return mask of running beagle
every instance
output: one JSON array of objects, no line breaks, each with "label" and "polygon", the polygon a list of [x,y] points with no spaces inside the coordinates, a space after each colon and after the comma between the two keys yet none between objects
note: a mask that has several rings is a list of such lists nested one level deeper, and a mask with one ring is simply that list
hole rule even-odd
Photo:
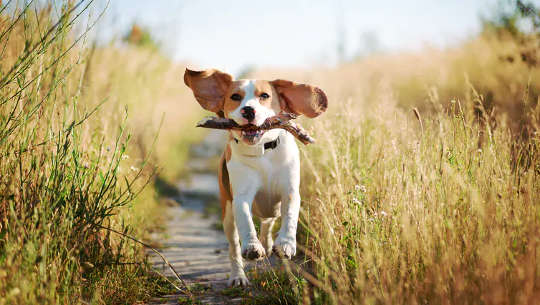
[{"label": "running beagle", "polygon": [[[233,130],[229,131],[229,138],[219,165],[219,183],[224,230],[229,243],[229,254],[232,270],[229,282],[230,286],[247,286],[249,282],[244,272],[242,258],[256,260],[270,256],[272,251],[281,257],[290,258],[296,254],[296,234],[300,205],[299,185],[300,181],[300,170],[299,151],[294,138],[291,134],[282,129],[274,129],[265,131],[249,131]],[[315,118],[327,109],[327,98],[324,92],[316,87],[280,79],[272,81],[256,80],[234,80],[231,75],[216,70],[194,71],[186,69],[184,76],[184,82],[193,92],[196,99],[203,108],[224,117],[234,120],[238,125],[253,124],[259,126],[268,118],[282,111]],[[272,226],[278,216],[282,217],[281,226],[276,241],[272,240]],[[261,229],[258,239],[252,216],[257,215],[261,221]]]}]

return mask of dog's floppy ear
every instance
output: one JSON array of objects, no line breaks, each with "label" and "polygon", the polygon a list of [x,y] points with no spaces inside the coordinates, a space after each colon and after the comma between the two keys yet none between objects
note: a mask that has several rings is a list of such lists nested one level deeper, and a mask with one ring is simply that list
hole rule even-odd
[{"label": "dog's floppy ear", "polygon": [[327,98],[324,92],[319,88],[311,85],[295,83],[287,80],[278,79],[270,82],[274,87],[280,96],[280,103],[281,109],[287,112],[291,112],[299,115],[303,114],[310,118],[316,117],[325,111],[326,111],[328,104]]},{"label": "dog's floppy ear", "polygon": [[214,69],[212,69],[201,71],[195,71],[186,69],[184,76],[184,83],[191,88],[195,97],[199,103],[204,109],[217,113],[223,109],[224,98],[233,79],[231,75]]}]

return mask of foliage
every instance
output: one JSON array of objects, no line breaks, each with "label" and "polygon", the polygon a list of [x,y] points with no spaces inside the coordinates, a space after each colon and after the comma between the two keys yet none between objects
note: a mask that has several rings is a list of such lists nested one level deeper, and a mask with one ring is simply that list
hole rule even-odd
[{"label": "foliage", "polygon": [[146,29],[135,23],[132,25],[131,29],[124,38],[124,41],[132,45],[139,47],[147,48],[151,50],[159,50],[159,45],[156,41],[152,36],[150,30]]}]

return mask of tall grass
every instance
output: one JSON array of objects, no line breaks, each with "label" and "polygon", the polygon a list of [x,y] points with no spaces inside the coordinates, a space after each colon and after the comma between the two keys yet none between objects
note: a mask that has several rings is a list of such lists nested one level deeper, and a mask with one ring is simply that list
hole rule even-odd
[{"label": "tall grass", "polygon": [[[94,25],[82,22],[94,2],[83,0],[49,4],[11,1],[0,8],[0,273],[0,304],[62,304],[92,303],[124,304],[144,300],[161,289],[167,289],[152,274],[146,262],[142,248],[103,229],[108,227],[143,237],[159,216],[156,208],[158,196],[154,187],[143,188],[156,176],[155,162],[174,158],[173,153],[167,154],[161,149],[149,159],[161,118],[157,114],[164,104],[176,102],[171,98],[178,93],[158,81],[171,77],[179,67],[170,68],[171,64],[155,52],[138,49],[117,50],[111,46],[89,48],[85,46],[86,34]],[[186,138],[185,134],[166,131],[167,140],[178,143]],[[139,74],[117,65],[129,60]],[[173,162],[166,173],[170,178],[181,165]],[[183,118],[189,117],[191,108],[184,108]],[[177,127],[186,123],[180,120],[171,125]],[[147,87],[138,85],[145,80],[149,82]],[[167,120],[178,119],[173,113]]]},{"label": "tall grass", "polygon": [[[443,114],[422,119],[423,131],[413,116],[397,109],[378,110],[376,116],[340,115],[316,128],[321,132],[327,129],[327,136],[319,142],[320,147],[306,154],[306,165],[315,179],[304,178],[307,207],[306,224],[309,231],[308,252],[316,265],[317,274],[326,287],[332,287],[328,293],[329,298],[338,303],[371,303],[396,304],[400,303],[461,304],[489,303],[531,304],[540,297],[538,252],[539,246],[539,195],[537,141],[525,144],[534,146],[519,158],[530,159],[533,167],[522,168],[512,163],[515,146],[507,126],[503,125],[493,131],[474,122],[473,100],[463,100],[455,105],[464,109],[456,115]],[[481,140],[483,133],[488,134],[485,140]]]},{"label": "tall grass", "polygon": [[[523,62],[509,62],[500,59],[512,46],[510,40],[498,41],[492,37],[481,37],[453,50],[424,52],[420,54],[388,55],[364,59],[333,70],[289,73],[292,78],[317,84],[327,91],[331,105],[327,114],[312,121],[306,120],[318,142],[302,150],[302,205],[300,247],[305,255],[304,270],[312,275],[301,274],[291,281],[264,280],[258,288],[288,297],[286,302],[352,304],[540,304],[540,180],[539,139],[540,102],[538,98],[539,68]],[[279,77],[287,77],[287,72],[278,71]],[[262,71],[270,79],[273,73]],[[296,291],[296,297],[290,297],[290,291]]]},{"label": "tall grass", "polygon": [[201,132],[192,128],[200,117],[202,110],[196,103],[191,103],[190,91],[183,84],[182,76],[185,69],[184,65],[174,63],[152,48],[136,47],[119,48],[113,47],[95,48],[91,55],[88,69],[86,94],[98,100],[107,99],[107,103],[102,106],[107,112],[114,113],[119,117],[127,106],[130,116],[128,125],[134,136],[134,148],[138,157],[145,155],[155,139],[155,134],[161,125],[151,158],[154,164],[168,165],[160,168],[159,174],[163,179],[173,182],[178,176],[187,156],[188,143],[201,137]]}]

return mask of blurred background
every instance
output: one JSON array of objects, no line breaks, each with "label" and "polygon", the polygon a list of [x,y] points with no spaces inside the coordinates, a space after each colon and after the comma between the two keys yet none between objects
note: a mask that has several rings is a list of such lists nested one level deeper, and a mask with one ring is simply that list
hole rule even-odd
[{"label": "blurred background", "polygon": [[[253,68],[331,66],[375,53],[419,50],[426,47],[449,47],[472,37],[481,31],[483,20],[491,18],[502,11],[511,10],[511,5],[502,1],[490,0],[455,1],[382,1],[370,2],[341,0],[337,1],[276,1],[268,2],[239,0],[231,3],[220,1],[136,1],[121,0],[111,2],[96,32],[99,42],[106,42],[125,34],[135,25],[142,27],[149,32],[165,54],[173,59],[207,67],[213,67],[237,74]],[[531,24],[519,24],[526,29]]]}]

